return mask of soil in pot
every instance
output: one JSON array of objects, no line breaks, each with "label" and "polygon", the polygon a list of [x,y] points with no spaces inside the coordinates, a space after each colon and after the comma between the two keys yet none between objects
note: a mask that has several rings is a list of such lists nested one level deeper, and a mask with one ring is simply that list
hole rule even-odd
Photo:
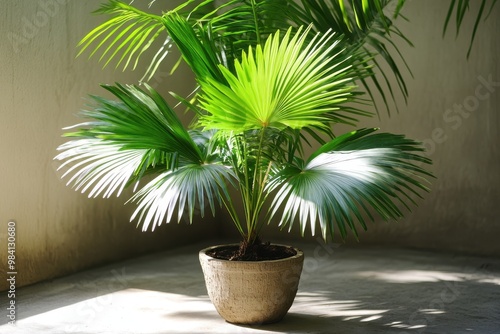
[{"label": "soil in pot", "polygon": [[207,252],[207,255],[220,259],[234,261],[260,261],[277,260],[295,256],[297,253],[293,247],[288,246],[271,244],[269,242],[263,243],[257,240],[254,244],[249,244],[243,240],[239,246],[231,245],[217,248]]}]

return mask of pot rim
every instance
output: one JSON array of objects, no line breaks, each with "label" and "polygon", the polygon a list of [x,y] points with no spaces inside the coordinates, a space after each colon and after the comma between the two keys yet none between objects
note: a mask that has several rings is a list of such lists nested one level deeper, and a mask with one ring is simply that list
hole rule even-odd
[{"label": "pot rim", "polygon": [[239,246],[239,243],[231,243],[229,244],[221,244],[207,247],[199,251],[199,256],[209,260],[210,261],[214,261],[230,263],[234,263],[235,265],[238,263],[248,265],[251,263],[276,263],[294,260],[299,258],[304,257],[303,251],[293,246],[283,244],[271,243],[273,245],[278,246],[289,247],[293,248],[297,253],[293,256],[281,259],[271,260],[247,261],[234,261],[222,259],[215,258],[206,254],[209,251],[217,248],[231,246]]}]

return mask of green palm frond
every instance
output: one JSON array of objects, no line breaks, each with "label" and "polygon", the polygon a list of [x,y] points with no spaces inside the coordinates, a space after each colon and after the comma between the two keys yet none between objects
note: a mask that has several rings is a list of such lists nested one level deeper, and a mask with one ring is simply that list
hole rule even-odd
[{"label": "green palm frond", "polygon": [[135,86],[124,86],[116,83],[116,86],[105,85],[101,86],[117,97],[118,101],[111,100],[96,96],[92,97],[96,104],[92,110],[82,112],[81,117],[93,119],[93,121],[82,123],[77,132],[65,133],[69,137],[93,137],[121,143],[124,149],[154,149],[169,153],[178,155],[177,158],[184,159],[196,163],[203,161],[201,153],[186,130],[175,112],[154,89],[146,85],[147,91]]},{"label": "green palm frond", "polygon": [[[405,100],[409,94],[398,61],[402,61],[409,73],[411,73],[393,40],[394,36],[398,36],[404,41],[411,43],[393,23],[393,19],[398,16],[405,0],[392,1],[388,0],[303,0],[300,4],[294,1],[286,0],[269,0],[253,1],[231,0],[223,3],[213,11],[199,19],[211,27],[215,38],[220,38],[225,47],[226,57],[238,59],[240,52],[245,50],[250,46],[258,45],[278,29],[285,31],[291,25],[295,27],[313,25],[315,31],[324,32],[331,30],[346,37],[349,41],[351,54],[356,58],[358,68],[362,73],[368,69],[370,75],[368,79],[363,73],[359,78],[375,104],[375,89],[383,100],[389,113],[389,102],[388,97],[392,98],[395,106],[395,91],[391,77],[396,78],[396,84]],[[369,68],[374,66],[380,71],[381,79]],[[382,58],[384,62],[376,61],[377,54]],[[229,70],[233,70],[229,61]]]},{"label": "green palm frond", "polygon": [[290,25],[286,18],[290,16],[285,14],[287,11],[292,9],[289,0],[275,0],[271,1],[253,0],[249,1],[243,0],[231,0],[223,2],[211,1],[206,1],[203,3],[209,3],[216,8],[199,18],[199,22],[203,22],[211,26],[213,32],[219,36],[227,47],[228,53],[234,55],[237,59],[242,51],[246,50],[250,46],[254,46],[262,43],[269,36],[279,30],[286,30]]},{"label": "green palm frond", "polygon": [[[66,136],[76,138],[58,147],[61,152],[54,158],[63,162],[60,168],[68,169],[62,177],[72,176],[68,183],[83,192],[90,191],[89,196],[95,197],[101,195],[108,197],[115,192],[119,195],[123,189],[149,172],[160,173],[159,177],[145,185],[130,201],[138,201],[138,207],[133,217],[140,213],[138,222],[144,224],[144,229],[161,224],[165,217],[169,222],[175,210],[179,209],[179,220],[186,206],[191,220],[197,204],[203,216],[207,204],[214,213],[216,203],[228,205],[230,201],[226,184],[233,184],[234,173],[231,169],[221,164],[216,155],[216,148],[211,141],[212,134],[186,130],[175,113],[155,90],[149,86],[147,92],[135,86],[102,86],[117,97],[119,101],[93,96],[96,104],[92,110],[82,112],[82,116],[91,120],[75,126],[77,130],[66,133]],[[147,215],[143,216],[144,211],[148,211]]]},{"label": "green palm frond", "polygon": [[[445,21],[443,31],[443,37],[447,30],[448,25],[453,15],[453,11],[455,14],[456,34],[458,34],[464,18],[466,13],[469,9],[470,0],[451,0],[448,12]],[[467,54],[467,58],[469,57],[472,50],[472,48],[478,28],[479,24],[485,14],[484,21],[488,18],[498,0],[482,0],[475,21],[473,29],[471,35],[469,46]],[[487,6],[489,8],[487,11]]]},{"label": "green palm frond", "polygon": [[[139,179],[149,171],[174,169],[180,164],[201,164],[205,158],[204,154],[180,121],[175,113],[151,86],[148,92],[134,86],[124,86],[116,84],[118,86],[102,86],[115,95],[119,101],[93,96],[94,104],[93,109],[81,112],[81,116],[90,120],[67,129],[78,128],[64,135],[76,139],[60,146],[59,150],[63,151],[55,159],[65,161],[61,168],[80,160],[66,174],[75,173],[71,180],[78,189],[84,186],[83,190],[87,190],[93,183],[99,185],[90,193],[97,196],[103,189],[103,182],[111,188],[104,196],[108,197],[116,189],[115,184],[128,184]],[[116,165],[118,160],[122,165]]]},{"label": "green palm frond", "polygon": [[431,161],[417,154],[424,150],[418,143],[398,135],[384,133],[378,134],[370,134],[373,129],[352,132],[337,138],[328,143],[303,164],[290,165],[276,173],[268,190],[278,190],[272,205],[271,217],[275,215],[280,207],[284,207],[280,222],[281,226],[287,225],[291,227],[295,219],[298,219],[303,234],[309,223],[314,235],[316,223],[319,222],[323,238],[333,237],[336,224],[342,238],[346,237],[348,227],[357,237],[356,221],[366,230],[365,215],[374,220],[370,210],[373,210],[385,219],[398,219],[404,215],[398,204],[409,209],[408,202],[414,203],[412,196],[420,196],[419,191],[428,191],[424,177],[432,176],[420,166]]},{"label": "green palm frond", "polygon": [[219,67],[220,64],[224,64],[224,49],[216,45],[215,41],[211,38],[211,32],[208,28],[201,25],[196,25],[194,29],[187,19],[174,12],[170,12],[163,17],[162,21],[176,45],[181,53],[183,58],[190,67],[198,80],[207,80],[209,78],[223,82],[226,82]]},{"label": "green palm frond", "polygon": [[[188,1],[161,16],[150,14],[116,0],[109,0],[96,13],[111,15],[110,19],[97,27],[81,40],[81,52],[93,47],[92,55],[101,50],[101,58],[106,64],[117,58],[117,67],[124,62],[123,70],[127,68],[131,62],[136,66],[139,58],[165,30],[171,30],[164,34],[165,41],[152,59],[143,79],[148,80],[152,77],[170,50],[172,33],[178,36],[186,34],[197,37],[206,46],[211,43],[212,55],[208,55],[204,52],[197,54],[212,62],[215,54],[216,61],[233,70],[234,59],[239,59],[241,52],[249,47],[258,45],[277,30],[285,31],[291,25],[295,27],[313,25],[316,31],[325,32],[331,30],[345,36],[350,41],[352,54],[357,60],[357,67],[361,72],[370,71],[370,79],[365,78],[365,72],[359,78],[374,102],[375,98],[371,82],[388,108],[388,94],[394,100],[394,89],[390,79],[393,75],[405,99],[407,95],[406,85],[393,53],[400,54],[391,37],[398,36],[407,41],[403,34],[392,23],[392,16],[383,12],[389,8],[397,15],[405,0],[399,0],[393,9],[391,0],[303,0],[301,6],[290,0],[232,0],[221,2],[210,0],[203,1],[189,12],[188,7],[196,1]],[[188,31],[184,25],[181,30],[174,32],[176,20],[172,21],[172,17],[180,13],[185,17],[194,31]],[[384,70],[385,66],[372,59],[379,54],[391,70]],[[186,50],[193,52],[190,48],[195,39],[190,38],[183,52],[186,60]],[[380,70],[381,81],[369,67],[374,66]],[[177,47],[182,46],[177,38]],[[397,57],[404,62],[404,57]]]},{"label": "green palm frond", "polygon": [[351,63],[340,51],[332,57],[329,51],[342,45],[342,40],[332,33],[318,34],[306,45],[308,28],[291,37],[291,29],[282,38],[279,31],[267,39],[264,47],[249,48],[248,53],[243,53],[241,61],[235,61],[235,75],[225,68],[220,67],[229,85],[213,80],[201,81],[201,104],[208,114],[200,119],[201,126],[239,132],[266,127],[282,128],[287,127],[296,128],[309,127],[324,128],[330,120],[330,112],[337,110],[343,103],[353,100]]},{"label": "green palm frond", "polygon": [[137,219],[143,230],[147,230],[151,225],[152,231],[157,226],[161,225],[163,221],[170,222],[177,211],[177,220],[179,223],[186,209],[191,223],[195,209],[199,208],[200,216],[204,216],[206,207],[209,207],[213,215],[215,215],[215,205],[227,204],[230,198],[226,184],[233,184],[234,175],[231,169],[219,164],[189,164],[172,171],[167,171],[159,175],[136,193],[130,200],[137,203],[137,207],[130,220]]},{"label": "green palm frond", "polygon": [[[398,65],[398,61],[402,62],[410,74],[412,74],[394,41],[395,36],[411,45],[411,43],[393,23],[394,19],[399,16],[399,12],[406,0],[393,1],[389,0],[302,0],[295,8],[289,19],[299,25],[313,24],[315,30],[323,32],[331,30],[344,35],[350,41],[352,52],[357,51],[356,56],[358,64],[361,68],[374,67],[380,72],[382,83],[372,70],[369,80],[362,78],[361,82],[371,97],[376,109],[380,110],[375,102],[375,89],[383,100],[389,112],[389,97],[397,108],[395,92],[391,78],[396,79],[396,83],[403,97],[407,98],[408,92],[403,75]],[[382,58],[383,62],[376,60],[377,55]]]},{"label": "green palm frond", "polygon": [[[123,71],[131,65],[135,69],[142,54],[151,47],[156,40],[164,33],[165,41],[152,59],[143,79],[149,80],[153,75],[169,52],[172,45],[170,34],[180,35],[187,34],[193,36],[193,32],[176,24],[175,16],[183,12],[183,17],[195,31],[195,35],[206,42],[213,42],[224,46],[224,50],[217,50],[225,59],[218,59],[221,63],[225,62],[232,65],[234,58],[250,45],[255,45],[263,38],[276,31],[279,21],[283,29],[284,25],[282,21],[283,10],[286,6],[287,0],[260,1],[252,1],[232,0],[219,3],[215,0],[204,0],[193,9],[189,10],[190,6],[197,1],[187,1],[162,15],[153,15],[140,10],[133,6],[117,0],[109,0],[94,13],[112,16],[87,34],[80,42],[80,54],[86,50],[92,48],[90,56],[94,56],[100,50],[99,60],[104,62],[104,67],[116,59],[116,67],[123,65]],[[208,30],[210,37],[205,36]]]},{"label": "green palm frond", "polygon": [[[93,48],[90,57],[95,55],[99,50],[100,54],[99,60],[104,62],[104,66],[108,65],[112,60],[117,59],[116,68],[123,64],[123,71],[131,65],[134,70],[144,52],[150,48],[153,43],[165,29],[161,21],[161,16],[154,15],[139,10],[132,6],[116,0],[110,0],[106,3],[102,3],[101,8],[94,13],[101,14],[111,15],[111,18],[95,28],[86,35],[78,44],[81,48],[79,55],[89,48]],[[157,63],[165,56],[160,54],[168,52],[169,47],[163,47],[158,50],[159,54],[155,58]],[[153,67],[158,65],[153,63]]]}]

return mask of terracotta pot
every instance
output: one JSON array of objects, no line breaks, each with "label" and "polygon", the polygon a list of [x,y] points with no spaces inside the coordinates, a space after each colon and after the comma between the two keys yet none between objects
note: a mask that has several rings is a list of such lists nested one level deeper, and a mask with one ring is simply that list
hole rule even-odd
[{"label": "terracotta pot", "polygon": [[202,267],[209,296],[219,314],[228,322],[238,324],[265,324],[280,321],[286,314],[291,306],[296,295],[304,259],[304,253],[296,248],[297,255],[285,259],[265,261],[232,261],[217,259],[207,255],[206,252],[215,248],[234,245],[226,245],[224,246],[215,246],[204,249],[199,252],[199,258]]}]

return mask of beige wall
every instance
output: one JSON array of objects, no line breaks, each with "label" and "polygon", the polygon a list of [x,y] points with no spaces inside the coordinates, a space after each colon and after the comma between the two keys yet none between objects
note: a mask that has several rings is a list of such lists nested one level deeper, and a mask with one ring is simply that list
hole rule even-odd
[{"label": "beige wall", "polygon": [[[84,104],[83,98],[89,93],[102,93],[97,84],[117,81],[135,84],[141,75],[141,71],[123,73],[109,69],[102,71],[94,60],[87,61],[84,56],[75,60],[75,43],[100,19],[87,14],[97,7],[100,1],[24,0],[0,2],[0,32],[3,43],[0,49],[0,150],[2,157],[0,164],[0,268],[4,269],[7,223],[11,218],[17,221],[17,280],[18,286],[69,273],[87,267],[151,250],[176,245],[214,236],[214,223],[208,221],[189,226],[169,225],[154,233],[143,233],[127,221],[132,207],[124,207],[122,199],[91,199],[68,188],[60,180],[52,160],[57,146],[62,142],[60,128],[77,122],[74,115]],[[361,245],[371,244],[415,247],[468,252],[500,256],[500,243],[496,240],[500,234],[500,172],[499,123],[500,86],[485,87],[480,78],[500,81],[499,57],[500,53],[500,5],[481,27],[470,60],[465,58],[472,21],[467,23],[458,39],[451,33],[442,39],[442,23],[446,13],[447,1],[418,0],[408,2],[405,13],[411,22],[402,24],[401,28],[415,44],[414,48],[401,48],[416,78],[407,80],[410,96],[408,106],[400,103],[402,113],[365,121],[363,126],[381,126],[383,130],[401,133],[426,142],[430,149],[429,155],[434,161],[433,171],[437,177],[432,186],[432,191],[407,218],[398,223],[371,223],[367,233],[360,233]],[[190,83],[180,74],[174,80],[176,91],[188,90],[181,83]],[[464,105],[472,111],[461,114],[453,112],[454,105]],[[271,233],[267,236],[295,238],[299,234]],[[170,80],[162,75],[156,79],[164,88]],[[5,288],[5,282],[0,281],[0,290]]]},{"label": "beige wall", "polygon": [[[90,199],[64,185],[52,159],[56,154],[56,147],[63,142],[61,128],[79,122],[75,115],[84,105],[84,98],[90,93],[103,93],[98,84],[115,82],[136,83],[143,73],[139,71],[123,73],[110,68],[103,71],[94,59],[88,61],[85,56],[75,59],[77,41],[102,19],[89,14],[99,6],[100,1],[25,0],[21,1],[1,1],[0,6],[0,37],[2,41],[0,49],[0,190],[0,270],[5,270],[7,222],[12,219],[17,222],[17,286],[69,273],[83,268],[153,250],[192,242],[203,237],[210,238],[213,224],[208,221],[190,226],[170,224],[153,233],[144,233],[128,222],[132,207],[123,205],[126,198]],[[186,91],[191,81],[179,74],[174,80],[176,91]],[[162,89],[169,81],[164,71],[150,83]],[[6,280],[0,280],[0,290],[6,288]]]}]

